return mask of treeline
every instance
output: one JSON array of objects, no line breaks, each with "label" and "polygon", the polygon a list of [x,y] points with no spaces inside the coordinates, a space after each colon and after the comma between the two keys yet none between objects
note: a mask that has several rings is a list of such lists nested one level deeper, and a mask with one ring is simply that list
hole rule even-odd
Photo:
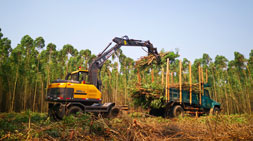
[{"label": "treeline", "polygon": [[[45,41],[42,37],[32,38],[28,35],[25,35],[17,46],[13,48],[11,46],[11,40],[4,36],[0,30],[0,107],[1,112],[23,111],[28,109],[39,112],[47,112],[47,104],[45,100],[46,88],[51,81],[59,78],[63,79],[67,73],[76,70],[80,66],[86,69],[89,67],[89,63],[96,57],[89,49],[79,51],[69,44],[64,45],[61,50],[56,50],[56,45],[52,43],[45,45]],[[192,79],[193,83],[197,83],[199,79],[198,68],[200,65],[207,74],[208,83],[211,83],[211,96],[216,100],[222,104],[222,108],[226,114],[237,113],[250,113],[253,99],[253,50],[251,50],[248,60],[238,52],[234,53],[235,59],[230,61],[223,56],[217,55],[213,61],[208,54],[203,54],[203,57],[195,60],[192,65]],[[125,56],[120,49],[112,58],[105,63],[101,71],[103,87],[102,93],[104,102],[114,101],[117,105],[132,104],[129,94],[131,88],[135,87],[138,82],[137,74],[139,73],[142,85],[157,84],[165,85],[163,78],[166,72],[166,59],[170,58],[170,71],[173,84],[178,82],[179,62],[178,58],[179,56],[178,52],[171,52],[166,56],[162,58],[162,64],[158,66],[154,63],[144,68],[137,69],[134,60]],[[189,82],[188,71],[189,61],[185,57],[182,62],[183,82]],[[114,61],[117,55],[119,61]],[[163,49],[161,52],[165,52]]]}]

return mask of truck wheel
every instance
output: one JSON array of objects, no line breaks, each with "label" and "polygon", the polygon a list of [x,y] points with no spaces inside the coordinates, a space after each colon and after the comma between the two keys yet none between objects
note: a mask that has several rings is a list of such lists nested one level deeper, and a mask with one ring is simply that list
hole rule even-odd
[{"label": "truck wheel", "polygon": [[216,107],[212,108],[211,108],[209,113],[211,114],[209,115],[216,115],[220,113],[220,108]]},{"label": "truck wheel", "polygon": [[76,106],[71,106],[68,110],[68,115],[76,115],[78,113],[83,113],[83,111],[80,107]]},{"label": "truck wheel", "polygon": [[174,105],[173,112],[173,117],[175,117],[182,116],[183,118],[184,114],[184,110],[180,105],[176,105],[175,107]]}]

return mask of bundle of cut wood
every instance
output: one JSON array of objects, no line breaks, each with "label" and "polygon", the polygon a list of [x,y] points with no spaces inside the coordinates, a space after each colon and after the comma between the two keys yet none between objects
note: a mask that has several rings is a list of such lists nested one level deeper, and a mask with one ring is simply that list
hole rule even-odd
[{"label": "bundle of cut wood", "polygon": [[[192,89],[191,87],[192,92],[197,93],[199,93],[200,89],[199,91],[199,83],[195,83],[191,84],[192,86],[191,85]],[[189,91],[190,91],[190,84],[188,83],[182,83],[182,87],[181,85],[182,89],[182,90]],[[170,88],[174,88],[179,90],[180,89],[180,85],[177,83],[175,84],[170,84]]]},{"label": "bundle of cut wood", "polygon": [[[150,54],[150,55],[142,57],[136,61],[136,67],[145,67],[149,66],[153,63],[156,62],[156,57],[154,55]],[[164,52],[160,53],[159,54],[161,58],[161,59],[166,58],[167,58],[170,52],[168,52],[162,53]]]}]

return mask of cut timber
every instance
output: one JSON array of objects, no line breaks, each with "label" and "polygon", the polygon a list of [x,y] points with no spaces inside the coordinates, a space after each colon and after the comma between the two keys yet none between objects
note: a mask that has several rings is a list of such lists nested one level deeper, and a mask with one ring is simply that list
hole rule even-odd
[{"label": "cut timber", "polygon": [[162,81],[161,79],[161,84],[164,85],[164,67],[162,67],[161,73],[162,79],[161,77]]},{"label": "cut timber", "polygon": [[204,78],[203,68],[201,68],[201,89],[201,94],[204,95],[204,85],[203,86],[202,84],[204,84]]},{"label": "cut timber", "polygon": [[201,106],[201,75],[200,64],[198,67],[199,81],[199,103]]},{"label": "cut timber", "polygon": [[166,98],[168,102],[170,99],[170,94],[169,90],[170,86],[169,83],[170,85],[169,78],[169,73],[170,75],[169,68],[169,59],[167,59],[167,63],[166,72]]},{"label": "cut timber", "polygon": [[189,89],[190,93],[190,104],[192,104],[192,83],[191,70],[191,62],[189,62],[189,78],[190,90]]},{"label": "cut timber", "polygon": [[181,77],[182,73],[182,64],[180,59],[179,64],[179,84],[180,98],[180,104],[182,104],[182,75]]}]

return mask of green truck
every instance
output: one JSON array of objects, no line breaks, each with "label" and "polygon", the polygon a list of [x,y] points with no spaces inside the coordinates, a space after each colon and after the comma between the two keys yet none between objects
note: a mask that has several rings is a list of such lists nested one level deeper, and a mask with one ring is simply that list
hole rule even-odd
[{"label": "green truck", "polygon": [[189,90],[181,90],[181,94],[179,89],[177,88],[169,88],[169,92],[168,96],[164,96],[161,100],[160,98],[162,104],[158,108],[151,105],[149,108],[150,108],[150,113],[151,115],[160,116],[164,116],[169,117],[167,116],[173,117],[184,116],[185,113],[201,115],[206,114],[214,114],[220,112],[221,108],[221,107],[220,103],[219,103],[214,100],[210,98],[208,87],[210,87],[206,84],[202,84],[201,87],[202,87],[201,91],[192,91],[191,94]]}]

